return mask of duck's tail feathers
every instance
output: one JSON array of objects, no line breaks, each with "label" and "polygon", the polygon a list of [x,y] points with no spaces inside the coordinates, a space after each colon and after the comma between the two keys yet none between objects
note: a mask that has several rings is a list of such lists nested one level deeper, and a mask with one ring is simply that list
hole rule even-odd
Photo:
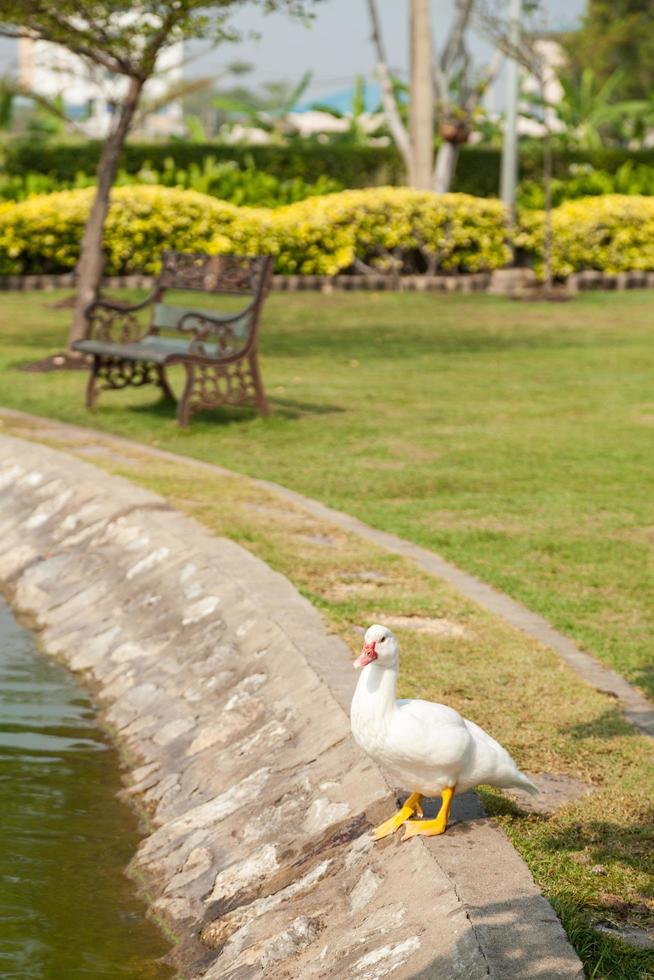
[{"label": "duck's tail feathers", "polygon": [[518,771],[516,780],[514,785],[523,789],[533,795],[538,795],[540,791],[535,784],[528,779],[522,772]]}]

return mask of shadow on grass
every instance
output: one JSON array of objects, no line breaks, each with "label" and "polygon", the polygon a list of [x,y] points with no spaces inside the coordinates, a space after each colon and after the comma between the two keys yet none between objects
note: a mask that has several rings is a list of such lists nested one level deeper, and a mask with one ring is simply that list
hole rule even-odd
[{"label": "shadow on grass", "polygon": [[[344,407],[322,403],[313,403],[281,398],[269,398],[272,418],[279,418],[295,420],[307,416],[345,413]],[[254,406],[222,406],[193,413],[190,424],[220,424],[224,425],[251,422],[260,415]],[[136,416],[148,416],[154,418],[169,419],[176,416],[176,404],[164,396],[151,402],[126,406],[128,411]]]},{"label": "shadow on grass", "polygon": [[[603,875],[607,866],[630,868],[649,882],[641,887],[642,901],[635,899],[625,900],[624,895],[610,894],[608,882],[606,891],[600,891],[598,898],[593,901],[593,911],[614,923],[634,926],[647,931],[650,936],[654,936],[654,911],[651,900],[654,895],[654,808],[650,807],[642,819],[635,823],[625,826],[612,820],[594,820],[584,824],[573,823],[564,827],[552,825],[542,837],[540,845],[546,852],[580,856],[580,874],[585,864],[587,874]],[[654,948],[650,951],[651,965],[654,970]]]},{"label": "shadow on grass", "polygon": [[641,735],[638,729],[624,719],[620,709],[616,707],[608,709],[592,721],[563,726],[559,730],[566,735],[571,735],[578,739],[597,738],[602,739]]},{"label": "shadow on grass", "polygon": [[654,695],[654,664],[645,664],[635,669],[633,679],[636,684],[652,699]]},{"label": "shadow on grass", "polygon": [[321,415],[340,414],[344,413],[347,409],[337,405],[322,403],[315,403],[277,397],[273,397],[268,399],[275,415],[287,418],[298,418],[305,415]]},{"label": "shadow on grass", "polygon": [[[601,890],[589,901],[583,884],[572,880],[568,874],[558,881],[556,876],[550,878],[548,896],[586,968],[587,976],[602,980],[650,980],[654,975],[654,950],[636,948],[621,939],[619,929],[642,929],[651,936],[654,929],[654,915],[649,900],[652,890],[647,885],[643,890],[643,900],[625,900],[622,895]],[[579,863],[579,878],[591,873],[602,875],[606,865],[622,866],[633,870],[647,880],[654,882],[654,808],[650,808],[639,822],[626,826],[609,819],[592,821],[586,824],[572,823],[564,827],[546,815],[529,815],[529,823],[538,822],[538,851],[555,855],[560,862],[578,861],[578,856],[583,855],[583,863]],[[480,793],[487,811],[494,816],[521,817],[521,811],[515,804],[492,789],[482,788]],[[616,930],[614,936],[598,931],[595,927],[608,925]],[[501,904],[484,906],[484,911],[502,910]],[[552,975],[544,971],[528,974],[544,978]]]},{"label": "shadow on grass", "polygon": [[[384,322],[376,328],[374,324],[358,325],[346,324],[330,330],[326,324],[312,329],[303,329],[302,333],[290,331],[262,334],[261,352],[267,358],[330,357],[335,363],[354,358],[360,359],[364,365],[371,363],[406,360],[427,356],[483,354],[494,355],[519,351],[539,350],[548,351],[601,348],[608,340],[603,336],[582,335],[568,329],[554,326],[539,333],[520,333],[504,330],[502,324],[496,325],[496,329],[478,329],[468,324],[445,329],[431,318],[416,325],[407,310],[407,319],[398,326]],[[627,346],[628,339],[611,336],[611,346]]]}]

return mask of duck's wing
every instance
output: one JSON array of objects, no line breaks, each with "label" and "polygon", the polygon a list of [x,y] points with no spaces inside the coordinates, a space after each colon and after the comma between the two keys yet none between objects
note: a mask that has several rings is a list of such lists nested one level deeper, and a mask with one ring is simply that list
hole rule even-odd
[{"label": "duck's wing", "polygon": [[454,709],[443,704],[417,699],[404,699],[396,701],[396,708],[400,712],[402,719],[409,723],[409,719],[418,723],[433,726],[444,724],[465,725],[465,719]]},{"label": "duck's wing", "polygon": [[448,764],[460,759],[467,750],[471,740],[470,734],[462,717],[453,709],[441,704],[412,699],[397,701],[391,724],[387,733],[386,742],[387,751],[397,760],[424,766],[436,759],[441,764]]}]

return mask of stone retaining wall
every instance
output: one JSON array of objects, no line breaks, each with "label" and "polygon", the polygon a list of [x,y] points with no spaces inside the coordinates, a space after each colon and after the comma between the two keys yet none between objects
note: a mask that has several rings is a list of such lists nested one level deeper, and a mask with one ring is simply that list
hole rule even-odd
[{"label": "stone retaining wall", "polygon": [[181,940],[172,956],[184,978],[299,978],[476,980],[483,977],[581,977],[580,965],[553,913],[531,882],[507,908],[500,879],[488,898],[487,929],[501,932],[500,965],[496,967],[450,877],[437,862],[434,841],[414,840],[403,846],[394,837],[373,848],[367,830],[394,807],[389,789],[378,770],[351,740],[345,708],[355,681],[347,648],[327,633],[317,612],[280,576],[232,542],[213,537],[155,495],[58,451],[0,436],[0,581],[16,607],[36,617],[44,649],[81,673],[104,707],[103,718],[124,748],[131,776],[126,794],[151,816],[151,834],[141,843],[130,870],[144,885],[153,909]]}]

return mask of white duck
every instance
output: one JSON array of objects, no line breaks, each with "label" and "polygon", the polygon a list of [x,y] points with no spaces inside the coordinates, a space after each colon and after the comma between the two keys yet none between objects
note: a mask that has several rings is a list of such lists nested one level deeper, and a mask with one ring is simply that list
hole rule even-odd
[{"label": "white duck", "polygon": [[[362,670],[351,705],[351,728],[356,741],[398,784],[411,792],[402,809],[372,831],[377,841],[406,825],[403,840],[419,834],[430,836],[445,833],[453,796],[482,783],[500,787],[519,787],[538,794],[537,789],[518,768],[506,750],[480,727],[445,705],[419,700],[396,700],[396,685],[399,666],[399,652],[396,638],[390,630],[380,625],[372,625],[365,634],[363,650],[353,666]],[[435,820],[409,820],[415,814],[422,818],[421,797],[440,795],[443,801]]]}]

